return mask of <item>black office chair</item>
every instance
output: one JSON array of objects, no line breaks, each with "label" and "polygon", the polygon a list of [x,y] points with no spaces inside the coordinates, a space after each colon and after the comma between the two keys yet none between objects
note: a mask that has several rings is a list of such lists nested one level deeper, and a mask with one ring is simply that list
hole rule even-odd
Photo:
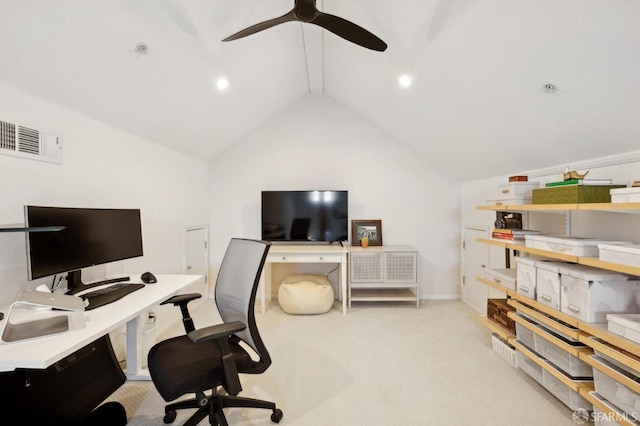
[{"label": "black office chair", "polygon": [[[271,419],[276,424],[282,419],[283,412],[272,402],[236,396],[242,390],[238,373],[261,374],[271,365],[271,358],[261,338],[256,325],[254,311],[255,298],[261,272],[270,246],[268,242],[233,238],[230,242],[220,269],[215,288],[215,301],[223,323],[196,330],[186,306],[189,301],[198,298],[199,294],[178,295],[164,302],[181,307],[186,334],[159,342],[150,349],[148,356],[148,367],[153,381],[160,395],[168,402],[189,393],[195,393],[196,399],[178,401],[165,406],[164,423],[172,423],[176,417],[176,409],[199,408],[184,425],[196,425],[207,416],[211,425],[228,426],[223,411],[224,407],[252,407],[272,410]],[[251,348],[255,353],[253,358],[241,343]],[[211,395],[204,394],[210,390]]]}]

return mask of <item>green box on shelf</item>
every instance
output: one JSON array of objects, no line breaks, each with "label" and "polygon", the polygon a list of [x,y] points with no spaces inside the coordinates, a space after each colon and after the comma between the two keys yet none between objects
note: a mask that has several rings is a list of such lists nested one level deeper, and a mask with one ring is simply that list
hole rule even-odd
[{"label": "green box on shelf", "polygon": [[566,186],[558,186],[533,189],[532,194],[532,204],[562,204],[585,203],[611,203],[610,189],[623,187],[626,185],[568,185]]}]

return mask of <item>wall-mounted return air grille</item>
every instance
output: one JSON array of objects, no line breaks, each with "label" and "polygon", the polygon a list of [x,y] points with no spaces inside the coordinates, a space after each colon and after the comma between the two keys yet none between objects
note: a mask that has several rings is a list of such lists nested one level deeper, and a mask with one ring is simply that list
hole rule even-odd
[{"label": "wall-mounted return air grille", "polygon": [[56,134],[0,120],[0,154],[2,154],[34,159],[51,162],[62,163],[62,139]]}]

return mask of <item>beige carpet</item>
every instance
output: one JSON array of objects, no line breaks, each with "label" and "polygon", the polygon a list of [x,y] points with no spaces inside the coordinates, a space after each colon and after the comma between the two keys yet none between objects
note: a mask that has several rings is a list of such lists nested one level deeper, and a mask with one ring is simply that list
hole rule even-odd
[{"label": "beige carpet", "polygon": [[[273,359],[273,366],[260,376],[243,376],[243,395],[275,401],[285,414],[281,425],[312,426],[361,425],[407,426],[418,425],[575,425],[571,418],[572,411],[525,374],[509,365],[492,351],[490,332],[477,321],[475,311],[460,301],[423,301],[420,310],[411,305],[357,304],[344,317],[336,308],[327,314],[315,316],[293,316],[284,314],[275,301],[266,314],[256,314],[259,328]],[[150,382],[128,382],[110,398],[125,404],[132,425],[162,425],[164,403]],[[271,425],[269,411],[250,409],[226,409],[230,425]],[[197,327],[215,322],[218,318],[213,303],[206,302],[194,314]],[[190,413],[179,413],[175,424],[182,424]]]}]

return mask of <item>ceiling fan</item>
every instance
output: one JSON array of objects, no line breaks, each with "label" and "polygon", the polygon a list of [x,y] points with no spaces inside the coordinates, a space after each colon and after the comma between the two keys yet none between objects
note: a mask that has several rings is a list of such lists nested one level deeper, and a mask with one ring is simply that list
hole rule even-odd
[{"label": "ceiling fan", "polygon": [[316,0],[295,0],[294,8],[289,12],[282,16],[256,24],[238,32],[222,40],[224,42],[236,40],[253,34],[286,22],[297,21],[317,25],[351,42],[372,50],[379,51],[383,51],[387,49],[387,44],[375,35],[361,27],[353,23],[342,18],[319,11],[316,6]]}]

